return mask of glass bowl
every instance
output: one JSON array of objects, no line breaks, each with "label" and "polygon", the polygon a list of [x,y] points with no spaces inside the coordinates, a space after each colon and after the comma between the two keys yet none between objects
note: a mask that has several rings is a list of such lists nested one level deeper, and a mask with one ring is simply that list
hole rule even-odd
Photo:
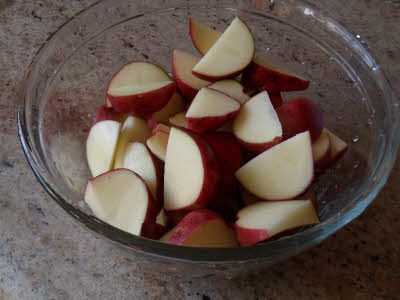
[{"label": "glass bowl", "polygon": [[[137,257],[145,267],[183,277],[204,277],[214,275],[234,276],[264,268],[314,246],[355,218],[369,205],[386,181],[397,155],[399,143],[399,103],[379,66],[354,35],[325,13],[304,1],[278,0],[270,4],[265,1],[162,1],[144,1],[109,0],[96,3],[67,22],[41,47],[27,71],[20,92],[18,122],[21,144],[35,175],[52,198],[73,218],[94,233],[111,241],[129,255]],[[290,236],[246,248],[201,248],[176,246],[132,235],[112,227],[93,216],[83,201],[84,186],[90,176],[86,161],[85,143],[96,108],[105,102],[105,88],[112,75],[125,63],[135,60],[147,60],[155,62],[171,72],[171,53],[175,49],[196,53],[189,35],[188,20],[192,18],[222,31],[235,16],[239,16],[251,27],[256,43],[256,53],[287,67],[311,80],[310,88],[301,92],[285,93],[285,100],[298,96],[306,96],[319,103],[325,112],[325,126],[349,143],[349,149],[339,164],[319,177],[312,186],[317,195],[317,208],[322,223]]]}]

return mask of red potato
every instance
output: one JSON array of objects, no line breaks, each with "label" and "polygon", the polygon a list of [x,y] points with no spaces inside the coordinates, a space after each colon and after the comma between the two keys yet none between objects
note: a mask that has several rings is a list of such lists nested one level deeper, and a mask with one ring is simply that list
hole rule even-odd
[{"label": "red potato", "polygon": [[301,195],[297,197],[297,199],[302,200],[310,200],[315,208],[317,207],[317,198],[316,194],[313,190],[309,189],[306,192]]},{"label": "red potato", "polygon": [[167,218],[164,210],[162,208],[157,216],[156,221],[155,223],[146,223],[142,225],[142,236],[146,236],[146,237],[157,240],[161,238],[167,231],[168,230],[167,225]]},{"label": "red potato", "polygon": [[250,246],[267,239],[279,233],[305,225],[307,225],[319,223],[319,219],[311,200],[292,200],[290,201],[266,202],[259,202],[246,207],[239,211],[235,225],[235,227],[238,239],[241,246]]},{"label": "red potato", "polygon": [[323,128],[323,112],[319,105],[307,98],[297,98],[285,103],[276,109],[276,111],[283,129],[283,139],[286,140],[301,132],[310,131],[310,134],[312,142],[316,141],[321,135]]},{"label": "red potato", "polygon": [[86,155],[89,168],[93,177],[97,176],[112,169],[114,165],[115,155],[116,157],[117,147],[121,129],[121,123],[113,120],[106,120],[97,123],[91,127],[86,143]]},{"label": "red potato", "polygon": [[164,162],[165,162],[166,155],[169,136],[169,135],[170,134],[160,130],[155,132],[154,132],[150,138],[146,141],[146,144],[149,148],[152,153],[159,159]]},{"label": "red potato", "polygon": [[191,210],[206,207],[215,195],[220,177],[219,164],[212,149],[204,139],[203,137],[187,129],[172,127],[170,132],[165,162],[164,185],[164,209],[168,211],[181,210]]},{"label": "red potato", "polygon": [[169,121],[171,125],[179,127],[188,128],[186,122],[185,118],[186,114],[186,111],[182,112],[175,114],[169,118]]},{"label": "red potato", "polygon": [[158,200],[162,199],[163,187],[163,178],[162,174],[155,157],[149,149],[143,144],[139,142],[129,142],[126,148],[122,167],[131,170],[141,177],[145,182],[152,194],[153,198]]},{"label": "red potato", "polygon": [[202,79],[213,81],[234,77],[242,72],[252,61],[255,49],[253,35],[248,27],[240,18],[236,17],[225,31],[198,63],[193,67],[192,72],[194,75]]},{"label": "red potato", "polygon": [[244,148],[251,152],[260,153],[278,144],[282,139],[282,128],[277,115],[269,99],[268,93],[264,91],[254,96],[243,105],[233,122],[233,133]]},{"label": "red potato", "polygon": [[331,146],[329,135],[329,133],[324,128],[320,136],[312,145],[312,149],[314,162],[314,166],[317,172],[318,171],[322,171],[329,167],[331,160],[330,150]]},{"label": "red potato", "polygon": [[96,111],[95,116],[93,121],[93,125],[101,121],[110,120],[116,121],[122,123],[123,123],[126,118],[126,116],[122,113],[114,110],[112,107],[110,108],[105,105],[101,105]]},{"label": "red potato", "polygon": [[88,181],[85,191],[84,200],[89,206],[96,217],[109,224],[117,228],[138,236],[153,237],[153,232],[147,228],[156,223],[156,218],[161,208],[159,202],[153,198],[143,179],[131,170],[125,169],[117,169],[102,174]]},{"label": "red potato", "polygon": [[123,168],[123,163],[125,156],[126,149],[129,142],[134,142],[136,141],[144,144],[151,134],[151,131],[147,124],[143,119],[133,116],[129,116],[124,122],[119,136],[118,145],[116,150],[115,157],[114,168]]},{"label": "red potato", "polygon": [[221,215],[225,220],[229,222],[234,223],[236,219],[236,215],[239,210],[241,206],[240,203],[240,199],[238,193],[237,194],[238,189],[238,185],[236,182],[234,189],[228,192],[224,193],[218,193],[212,200],[209,204],[207,208]]},{"label": "red potato", "polygon": [[[242,82],[247,89],[260,91],[262,89],[268,90],[268,93],[274,92],[275,93],[283,91],[295,91],[307,89],[309,81],[284,68],[270,63],[261,58],[255,58],[249,66],[243,71]],[[195,47],[202,55],[206,55],[207,53],[217,41],[221,37],[222,33],[191,19],[189,25],[191,38]],[[271,99],[275,108],[275,102]]]},{"label": "red potato", "polygon": [[231,133],[233,132],[232,127],[233,121],[232,119],[230,120],[224,124],[224,125],[217,129],[217,132],[226,132]]},{"label": "red potato", "polygon": [[179,224],[184,217],[192,211],[188,210],[180,210],[178,211],[165,211],[167,218],[167,228],[172,228]]},{"label": "red potato", "polygon": [[271,63],[260,57],[255,57],[251,65],[243,72],[242,79],[242,83],[247,89],[254,90],[258,90],[263,89],[269,92],[280,92],[299,91],[307,89],[309,85],[309,81],[280,66]]},{"label": "red potato", "polygon": [[275,109],[276,109],[282,105],[283,104],[283,100],[280,92],[268,92],[269,97],[272,104]]},{"label": "red potato", "polygon": [[142,226],[141,236],[155,240],[157,240],[161,238],[167,231],[167,228],[157,223],[144,223]]},{"label": "red potato", "polygon": [[249,192],[258,197],[265,200],[283,200],[292,199],[303,193],[311,185],[314,175],[314,166],[312,152],[311,141],[309,132],[305,132],[283,142],[260,154],[248,162],[234,174],[239,181]]},{"label": "red potato", "polygon": [[159,240],[160,241],[166,243],[167,243],[170,238],[174,233],[176,229],[176,227],[175,227],[171,229],[162,236]]},{"label": "red potato", "polygon": [[156,220],[156,224],[158,224],[162,226],[167,227],[167,223],[168,221],[166,213],[164,209],[161,209],[158,215],[157,216]]},{"label": "red potato", "polygon": [[144,118],[148,118],[155,112],[160,110],[166,105],[176,89],[176,84],[162,68],[150,62],[132,62],[125,65],[114,75],[109,84],[107,90],[107,97],[115,110],[128,114],[133,114]]},{"label": "red potato", "polygon": [[154,134],[159,131],[163,132],[164,133],[169,134],[170,130],[170,127],[161,123],[159,123],[155,125],[152,130],[152,134]]},{"label": "red potato", "polygon": [[205,87],[199,91],[186,112],[185,120],[188,128],[199,133],[216,130],[237,114],[241,106],[239,102],[225,94],[213,89],[210,89]]},{"label": "red potato", "polygon": [[218,193],[219,195],[230,192],[235,191],[237,181],[235,177],[234,173],[240,168],[242,160],[242,154],[241,150],[240,145],[236,139],[231,133],[225,132],[212,132],[203,134],[203,136],[214,152],[219,163],[220,167],[221,174],[221,178],[219,184]]},{"label": "red potato", "polygon": [[185,101],[179,93],[175,92],[170,99],[166,105],[160,110],[156,112],[152,115],[152,120],[161,123],[168,125],[169,125],[169,118],[173,115],[177,113],[185,110],[186,106]]},{"label": "red potato", "polygon": [[250,98],[247,94],[243,92],[243,87],[238,81],[231,79],[224,79],[226,80],[217,81],[207,86],[207,88],[211,88],[219,91],[233,98],[239,102],[241,104],[243,104],[247,102]]},{"label": "red potato", "polygon": [[238,245],[236,238],[235,232],[220,215],[210,210],[204,209],[200,209],[187,214],[175,228],[173,232],[166,241],[172,244],[199,247],[237,247]]},{"label": "red potato", "polygon": [[325,129],[328,134],[329,134],[330,144],[331,145],[330,149],[331,165],[337,163],[341,158],[347,150],[348,146],[347,143],[346,143],[330,131],[327,129]]},{"label": "red potato", "polygon": [[178,50],[173,51],[172,65],[172,69],[174,78],[177,84],[179,90],[186,99],[191,100],[195,97],[197,93],[201,88],[210,84],[210,81],[203,80],[197,77],[192,74],[192,68],[202,59],[191,54]]},{"label": "red potato", "polygon": [[252,194],[248,191],[242,186],[239,187],[240,195],[241,202],[245,208],[245,206],[248,206],[258,202],[263,201],[263,200]]},{"label": "red potato", "polygon": [[208,51],[215,43],[223,33],[219,32],[192,19],[190,19],[189,22],[190,35],[193,43],[196,48],[203,57]]},{"label": "red potato", "polygon": [[106,98],[106,105],[105,103],[106,107],[111,108],[112,106],[112,105],[107,95]]},{"label": "red potato", "polygon": [[221,172],[221,177],[215,197],[211,201],[208,207],[220,214],[227,220],[234,221],[234,218],[239,208],[238,189],[238,184],[234,174],[241,166],[242,156],[240,145],[232,134],[227,132],[212,132],[203,134],[204,137],[213,150],[219,163]]}]

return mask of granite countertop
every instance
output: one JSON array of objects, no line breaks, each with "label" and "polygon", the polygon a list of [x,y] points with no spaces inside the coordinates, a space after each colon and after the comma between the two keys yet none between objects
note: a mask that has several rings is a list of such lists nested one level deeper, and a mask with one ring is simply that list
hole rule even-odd
[{"label": "granite countertop", "polygon": [[[16,124],[16,90],[25,70],[36,52],[49,35],[68,19],[98,0],[73,0],[69,1],[53,0],[0,0],[0,145],[0,288],[0,299],[109,299],[113,298],[138,299],[399,299],[400,291],[400,161],[399,158],[386,185],[375,200],[361,216],[316,247],[270,268],[262,273],[229,280],[219,279],[206,279],[182,282],[140,268],[140,261],[125,257],[106,241],[96,238],[73,221],[45,192],[35,178],[26,161],[18,140]],[[312,1],[318,6],[323,6],[365,41],[373,55],[377,57],[398,95],[400,94],[400,2],[396,0],[343,0],[333,1]]]}]

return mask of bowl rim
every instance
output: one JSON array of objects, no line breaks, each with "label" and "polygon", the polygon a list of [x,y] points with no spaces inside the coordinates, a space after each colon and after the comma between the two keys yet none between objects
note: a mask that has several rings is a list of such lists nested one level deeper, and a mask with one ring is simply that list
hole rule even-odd
[{"label": "bowl rim", "polygon": [[[87,7],[64,23],[44,42],[35,55],[27,69],[18,93],[19,99],[17,110],[18,133],[21,145],[31,169],[42,186],[55,201],[76,221],[85,228],[115,243],[124,248],[149,255],[190,262],[206,262],[219,263],[245,261],[262,258],[270,259],[288,257],[301,252],[317,244],[361,214],[372,201],[386,182],[396,160],[400,141],[400,123],[398,114],[394,114],[392,126],[393,130],[388,134],[385,150],[374,170],[374,176],[369,177],[366,186],[356,194],[353,205],[348,204],[339,212],[325,221],[299,233],[267,243],[247,247],[229,248],[211,248],[189,247],[168,244],[133,235],[118,229],[94,217],[84,213],[66,201],[47,181],[38,164],[38,158],[32,143],[32,138],[27,127],[26,110],[26,89],[31,74],[43,53],[55,35],[72,20],[102,3],[110,0],[100,0]],[[295,0],[294,3],[310,9],[316,14],[333,23],[349,42],[353,50],[365,60],[374,66],[379,66],[362,44],[349,30],[322,10],[304,0]],[[377,67],[375,73],[379,78],[380,87],[385,90],[391,105],[398,110],[399,102],[390,83],[381,69]],[[237,10],[252,11],[242,9],[237,6]]]}]

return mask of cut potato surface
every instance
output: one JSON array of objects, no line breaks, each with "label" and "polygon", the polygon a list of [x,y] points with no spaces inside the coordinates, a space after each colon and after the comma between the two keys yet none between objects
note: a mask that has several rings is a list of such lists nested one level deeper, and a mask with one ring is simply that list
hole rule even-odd
[{"label": "cut potato surface", "polygon": [[240,139],[248,143],[264,143],[272,141],[277,137],[282,137],[282,128],[274,108],[269,99],[268,93],[264,91],[258,94],[245,103],[234,119],[233,128],[234,134]]},{"label": "cut potato surface", "polygon": [[246,24],[241,19],[236,17],[231,24],[207,53],[194,67],[192,71],[197,75],[201,75],[217,79],[229,77],[239,73],[242,70],[251,62],[254,52],[254,38]]},{"label": "cut potato surface", "polygon": [[97,123],[92,127],[89,133],[86,143],[86,151],[88,164],[91,171],[93,177],[99,175],[112,169],[114,164],[114,159],[120,132],[121,128],[121,123],[116,121],[109,120],[105,120]]},{"label": "cut potato surface", "polygon": [[118,169],[100,175],[89,181],[86,188],[84,199],[97,217],[102,220],[120,229],[136,235],[140,235],[142,224],[145,221],[149,203],[149,197],[148,190],[143,180],[130,170],[124,169]]},{"label": "cut potato surface", "polygon": [[186,114],[186,117],[195,118],[208,117],[224,115],[239,109],[241,104],[237,101],[227,95],[216,90],[211,89],[207,88],[202,88],[196,96],[189,108]]},{"label": "cut potato surface", "polygon": [[167,210],[171,210],[181,208],[192,204],[200,194],[204,179],[204,169],[200,149],[190,136],[186,133],[176,128],[171,128],[167,149],[165,164],[164,185],[164,205]]},{"label": "cut potato surface", "polygon": [[288,140],[283,142],[264,152],[259,155],[240,168],[235,174],[240,183],[249,191],[258,197],[267,200],[284,200],[291,199],[304,192],[312,182],[314,170],[311,143],[309,132],[304,132]]}]

